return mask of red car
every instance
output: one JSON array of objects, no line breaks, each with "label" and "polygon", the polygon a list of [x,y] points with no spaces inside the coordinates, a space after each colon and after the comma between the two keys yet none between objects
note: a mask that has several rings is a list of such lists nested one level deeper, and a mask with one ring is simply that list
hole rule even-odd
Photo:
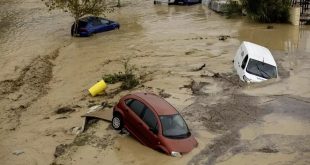
[{"label": "red car", "polygon": [[134,137],[143,144],[154,149],[168,154],[174,156],[181,156],[181,154],[190,152],[194,147],[198,146],[198,143],[189,130],[187,125],[182,117],[176,109],[170,104],[162,98],[154,94],[150,93],[134,93],[125,96],[121,98],[118,104],[114,108],[113,113],[112,124],[113,128],[120,131],[123,127],[127,129],[130,133]]}]

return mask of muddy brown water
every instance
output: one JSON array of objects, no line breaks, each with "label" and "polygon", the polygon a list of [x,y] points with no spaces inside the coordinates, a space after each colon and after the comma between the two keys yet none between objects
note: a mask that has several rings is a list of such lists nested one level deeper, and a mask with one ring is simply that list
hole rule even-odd
[{"label": "muddy brown water", "polygon": [[[202,5],[182,6],[153,5],[153,1],[123,1],[123,7],[106,16],[121,23],[120,30],[97,34],[88,38],[71,38],[69,30],[72,19],[69,15],[58,11],[48,13],[41,1],[37,0],[11,1],[0,1],[0,60],[1,71],[0,76],[0,124],[0,156],[1,164],[48,164],[52,162],[67,164],[140,164],[284,164],[309,164],[310,136],[309,128],[310,66],[310,28],[279,24],[272,24],[273,29],[267,29],[267,25],[251,23],[245,19],[225,19]],[[144,75],[143,84],[132,91],[151,91],[157,93],[163,90],[171,96],[167,99],[182,113],[199,143],[198,148],[180,158],[173,158],[154,151],[142,145],[129,136],[119,134],[110,128],[109,123],[101,122],[96,123],[84,135],[77,137],[71,133],[72,128],[82,124],[80,116],[86,112],[91,104],[100,104],[103,100],[113,103],[130,91],[124,91],[112,97],[100,96],[92,99],[85,91],[106,73],[114,73],[122,70],[122,64],[118,61],[124,57],[131,57],[131,64],[137,65],[137,75]],[[279,79],[258,84],[240,85],[232,67],[231,61],[239,45],[242,40],[252,41],[268,47],[273,53],[279,68]],[[71,144],[64,154],[55,160],[53,156],[55,149],[59,144]],[[54,111],[63,106],[77,106],[76,111],[69,114],[55,114]],[[197,85],[194,92],[187,86],[194,81],[201,85]],[[220,35],[232,36],[225,41],[218,41]],[[24,154],[18,156],[11,154],[16,150],[23,150]],[[207,66],[200,71],[193,71],[203,65]],[[211,77],[215,73],[220,73],[223,77]],[[108,91],[118,87],[110,85]]]}]

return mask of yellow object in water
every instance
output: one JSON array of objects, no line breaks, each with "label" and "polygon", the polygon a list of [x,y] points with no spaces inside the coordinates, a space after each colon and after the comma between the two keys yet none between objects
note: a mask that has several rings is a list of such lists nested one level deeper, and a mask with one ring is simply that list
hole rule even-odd
[{"label": "yellow object in water", "polygon": [[105,90],[107,86],[105,82],[103,81],[105,80],[102,80],[100,81],[94,85],[88,90],[92,96],[96,96],[96,95],[101,93]]}]

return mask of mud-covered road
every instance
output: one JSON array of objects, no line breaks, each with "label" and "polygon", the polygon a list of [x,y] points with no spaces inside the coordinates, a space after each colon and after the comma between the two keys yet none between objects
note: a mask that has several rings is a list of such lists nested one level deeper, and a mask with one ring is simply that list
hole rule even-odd
[{"label": "mud-covered road", "polygon": [[[72,17],[59,11],[48,12],[41,0],[26,0],[22,2],[16,0],[0,1],[0,67],[0,164],[168,164],[246,165],[250,164],[265,165],[273,164],[282,165],[305,165],[310,164],[310,44],[310,26],[297,27],[283,24],[273,24],[273,29],[267,29],[267,25],[251,23],[244,18],[228,19],[213,12],[203,5],[181,6],[154,5],[151,0],[123,1],[123,7],[115,9],[114,13],[108,14],[107,17],[120,23],[121,29],[95,35],[88,38],[71,38],[69,33]],[[106,102],[110,105],[114,105],[120,97],[132,91],[148,91],[159,93],[181,112],[199,143],[198,147],[181,158],[173,158],[147,148],[128,135],[120,134],[112,129],[109,123],[101,121],[92,124],[86,132],[76,136],[71,130],[82,125],[82,116],[91,106]],[[242,84],[233,70],[232,60],[236,51],[242,40],[254,42],[268,47],[273,53],[279,68],[279,79],[257,84]],[[121,72],[123,67],[120,61],[124,58],[130,58],[130,64],[135,65],[141,84],[130,91],[114,92],[121,84],[109,85],[105,96],[91,97],[86,90],[105,74]],[[72,111],[60,115],[54,112],[61,107],[71,107]],[[225,41],[218,40],[220,35],[231,36]],[[56,159],[54,155],[56,146],[58,150]],[[197,69],[205,64],[205,68]]]}]

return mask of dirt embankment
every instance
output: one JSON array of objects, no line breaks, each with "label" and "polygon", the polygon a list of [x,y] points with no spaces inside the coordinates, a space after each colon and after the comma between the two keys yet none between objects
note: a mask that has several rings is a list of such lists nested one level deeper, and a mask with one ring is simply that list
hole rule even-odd
[{"label": "dirt embankment", "polygon": [[20,123],[19,119],[22,112],[26,111],[30,105],[48,92],[48,86],[49,82],[52,78],[53,61],[57,58],[59,51],[58,49],[46,56],[39,56],[33,60],[30,64],[23,69],[22,70],[18,78],[14,80],[5,80],[0,82],[0,103],[2,111],[0,112],[1,120],[1,130],[14,130],[18,127]]}]

